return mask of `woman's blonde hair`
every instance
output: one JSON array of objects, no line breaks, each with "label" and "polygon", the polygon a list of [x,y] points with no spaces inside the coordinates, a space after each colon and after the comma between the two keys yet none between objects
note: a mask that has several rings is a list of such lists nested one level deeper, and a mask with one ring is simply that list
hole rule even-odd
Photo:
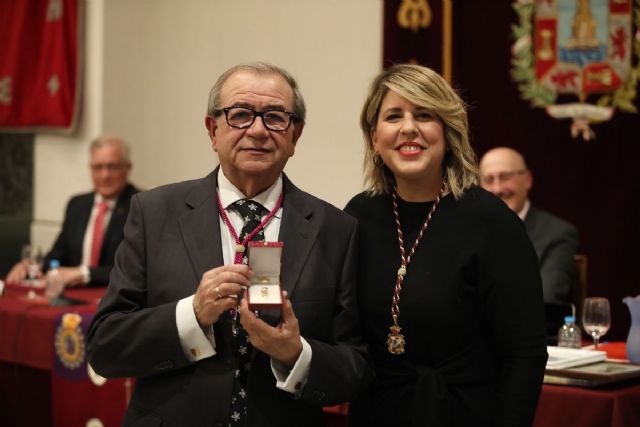
[{"label": "woman's blonde hair", "polygon": [[448,189],[456,199],[462,196],[465,190],[478,182],[478,169],[477,158],[469,142],[467,115],[464,102],[441,76],[429,68],[423,66],[408,64],[398,64],[383,72],[374,79],[365,103],[362,109],[360,123],[365,139],[365,183],[369,191],[374,194],[390,193],[396,184],[393,174],[374,150],[372,139],[372,133],[375,129],[380,111],[380,107],[387,92],[391,90],[416,105],[427,109],[441,121],[445,137],[446,151],[443,163],[444,179]]}]

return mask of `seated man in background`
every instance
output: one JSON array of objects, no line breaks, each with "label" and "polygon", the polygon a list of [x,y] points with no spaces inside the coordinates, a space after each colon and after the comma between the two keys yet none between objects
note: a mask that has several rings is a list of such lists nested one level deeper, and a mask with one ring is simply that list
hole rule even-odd
[{"label": "seated man in background", "polygon": [[[95,139],[90,146],[90,166],[94,192],[74,196],[67,205],[62,229],[49,253],[45,256],[44,265],[45,270],[50,260],[57,259],[60,263],[59,271],[65,286],[85,286],[107,285],[113,264],[115,252],[123,237],[123,227],[128,214],[130,198],[138,190],[127,181],[131,168],[129,149],[125,141],[117,137],[105,137]],[[24,263],[20,262],[13,267],[5,279],[9,283],[23,281],[27,273]]]},{"label": "seated man in background", "polygon": [[549,213],[533,207],[527,197],[532,185],[532,173],[528,170],[523,155],[512,149],[505,147],[498,147],[488,151],[480,161],[481,186],[499,197],[524,221],[527,232],[536,250],[540,265],[544,300],[548,303],[563,303],[570,302],[572,282],[576,281],[574,259],[578,246],[578,231],[573,225]]}]

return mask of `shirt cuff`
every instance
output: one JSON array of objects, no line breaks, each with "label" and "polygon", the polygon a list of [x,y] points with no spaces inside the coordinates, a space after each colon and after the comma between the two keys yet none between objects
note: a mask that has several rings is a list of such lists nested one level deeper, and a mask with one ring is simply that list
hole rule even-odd
[{"label": "shirt cuff", "polygon": [[81,265],[79,266],[82,276],[82,283],[85,284],[89,283],[91,279],[90,268],[86,265]]},{"label": "shirt cuff", "polygon": [[300,395],[307,381],[309,373],[312,354],[312,349],[305,339],[301,337],[302,344],[303,348],[301,353],[293,367],[289,371],[289,368],[280,362],[271,359],[271,369],[277,381],[275,386],[282,390],[296,395]]},{"label": "shirt cuff", "polygon": [[205,358],[210,357],[216,354],[215,347],[215,339],[212,326],[208,327],[206,331],[201,328],[197,321],[193,307],[193,300],[194,296],[192,296],[179,300],[176,306],[176,323],[182,349],[185,355],[189,361],[195,362]]}]

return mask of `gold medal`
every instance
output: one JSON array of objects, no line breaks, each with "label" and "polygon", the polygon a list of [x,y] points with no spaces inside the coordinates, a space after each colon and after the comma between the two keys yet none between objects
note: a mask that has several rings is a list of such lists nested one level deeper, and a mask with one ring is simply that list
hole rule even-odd
[{"label": "gold medal", "polygon": [[402,329],[398,326],[395,325],[390,327],[390,333],[387,339],[388,351],[392,354],[398,355],[405,353],[405,342],[404,335],[400,333]]}]

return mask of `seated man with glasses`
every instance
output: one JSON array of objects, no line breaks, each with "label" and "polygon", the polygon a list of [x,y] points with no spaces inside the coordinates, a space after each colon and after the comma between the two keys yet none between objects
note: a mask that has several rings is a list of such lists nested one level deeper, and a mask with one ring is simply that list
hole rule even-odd
[{"label": "seated man with glasses", "polygon": [[529,236],[536,250],[540,265],[544,300],[548,303],[565,303],[571,301],[570,295],[572,283],[576,280],[574,258],[578,248],[578,231],[573,225],[549,213],[532,206],[528,198],[528,194],[532,186],[532,174],[527,168],[524,158],[518,151],[506,147],[498,147],[488,151],[480,160],[480,182],[482,187],[500,197],[524,222]]},{"label": "seated man with glasses", "polygon": [[[115,252],[123,237],[123,227],[128,214],[131,196],[139,191],[127,181],[131,168],[129,148],[123,139],[115,137],[103,136],[94,140],[90,146],[90,167],[94,190],[89,193],[74,196],[67,205],[62,229],[49,253],[45,256],[43,266],[45,272],[51,259],[57,259],[60,264],[59,271],[65,286],[98,286],[107,284],[114,261]],[[20,262],[13,267],[7,276],[7,282],[19,282],[25,278],[27,273],[24,263]]]}]

